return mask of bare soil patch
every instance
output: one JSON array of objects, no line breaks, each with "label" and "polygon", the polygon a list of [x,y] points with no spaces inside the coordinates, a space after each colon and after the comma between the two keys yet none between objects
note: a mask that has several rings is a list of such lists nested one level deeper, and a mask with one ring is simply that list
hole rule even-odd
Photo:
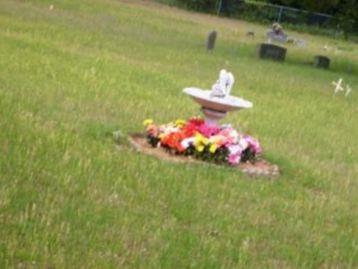
[{"label": "bare soil patch", "polygon": [[[204,163],[203,161],[196,159],[191,156],[187,156],[171,154],[162,148],[153,148],[147,141],[144,134],[139,133],[135,133],[130,135],[128,139],[131,145],[138,151],[145,154],[153,156],[162,160],[179,163]],[[238,164],[238,166],[234,167],[226,166],[230,169],[238,169],[242,172],[252,177],[265,177],[271,179],[277,178],[280,174],[278,166],[267,161],[261,158],[254,163],[247,162]]]}]

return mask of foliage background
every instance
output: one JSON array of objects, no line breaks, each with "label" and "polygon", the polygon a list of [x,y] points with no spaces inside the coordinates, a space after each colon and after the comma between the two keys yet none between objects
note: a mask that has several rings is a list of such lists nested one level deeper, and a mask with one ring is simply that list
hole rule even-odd
[{"label": "foliage background", "polygon": [[[305,31],[324,34],[337,35],[337,31],[342,31],[345,39],[351,35],[358,36],[358,5],[356,0],[331,0],[317,1],[277,0],[268,0],[266,1],[257,1],[257,4],[261,2],[276,4],[299,9],[306,11],[324,13],[332,15],[334,19],[327,19],[316,14],[312,13],[285,11],[281,22],[288,24],[286,26],[297,30],[301,28]],[[279,11],[278,9],[268,6],[253,4],[256,1],[232,0],[158,0],[161,2],[182,7],[193,10],[211,13],[217,13],[219,9],[221,15],[269,24],[277,20]],[[304,26],[311,25],[311,27]]]}]

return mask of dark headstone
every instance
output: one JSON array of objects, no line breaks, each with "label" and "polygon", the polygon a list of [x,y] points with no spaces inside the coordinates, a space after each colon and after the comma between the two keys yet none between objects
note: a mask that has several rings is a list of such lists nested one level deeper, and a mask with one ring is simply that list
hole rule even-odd
[{"label": "dark headstone", "polygon": [[255,36],[255,32],[251,31],[248,31],[246,34],[247,38],[248,37],[254,38]]},{"label": "dark headstone", "polygon": [[265,59],[270,59],[278,61],[284,61],[286,54],[287,49],[283,47],[282,47],[272,44],[263,43],[259,45],[258,53],[260,58]]},{"label": "dark headstone", "polygon": [[330,59],[328,57],[320,55],[316,55],[314,58],[314,65],[315,67],[328,69],[330,64]]},{"label": "dark headstone", "polygon": [[212,51],[214,49],[217,36],[217,32],[215,31],[211,31],[208,35],[206,45],[206,47],[208,51]]}]

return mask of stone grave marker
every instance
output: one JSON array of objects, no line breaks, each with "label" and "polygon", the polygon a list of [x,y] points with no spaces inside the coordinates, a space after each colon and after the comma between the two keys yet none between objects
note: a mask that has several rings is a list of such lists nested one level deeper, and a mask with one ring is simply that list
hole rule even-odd
[{"label": "stone grave marker", "polygon": [[261,59],[271,59],[277,61],[284,61],[286,55],[287,49],[278,45],[271,43],[274,42],[281,43],[285,43],[287,40],[287,35],[285,34],[281,25],[277,23],[274,23],[271,28],[267,33],[267,41],[268,42],[259,44],[258,50],[258,54]]},{"label": "stone grave marker", "polygon": [[248,37],[254,38],[255,36],[255,32],[253,31],[248,31],[246,34],[247,38]]},{"label": "stone grave marker", "polygon": [[212,51],[214,49],[217,37],[217,31],[214,30],[209,33],[207,38],[206,47],[208,51]]},{"label": "stone grave marker", "polygon": [[328,69],[330,64],[330,59],[328,57],[320,55],[316,55],[314,58],[314,66],[318,68],[321,68]]},{"label": "stone grave marker", "polygon": [[284,61],[285,59],[286,54],[287,50],[286,48],[282,47],[272,44],[263,43],[259,45],[258,52],[260,58],[263,59],[270,59],[278,61]]},{"label": "stone grave marker", "polygon": [[285,34],[281,25],[277,23],[274,23],[271,28],[267,33],[267,39],[270,40],[280,43],[285,43],[287,40],[287,35]]}]

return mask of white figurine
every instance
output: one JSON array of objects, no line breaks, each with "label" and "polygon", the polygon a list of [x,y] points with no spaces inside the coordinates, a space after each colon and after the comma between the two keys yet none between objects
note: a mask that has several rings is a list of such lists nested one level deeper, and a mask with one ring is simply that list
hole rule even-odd
[{"label": "white figurine", "polygon": [[234,83],[234,75],[233,77],[232,73],[228,72],[224,69],[223,68],[220,72],[219,78],[216,83],[212,86],[211,96],[220,97],[226,97],[229,95],[230,95],[231,90]]}]

